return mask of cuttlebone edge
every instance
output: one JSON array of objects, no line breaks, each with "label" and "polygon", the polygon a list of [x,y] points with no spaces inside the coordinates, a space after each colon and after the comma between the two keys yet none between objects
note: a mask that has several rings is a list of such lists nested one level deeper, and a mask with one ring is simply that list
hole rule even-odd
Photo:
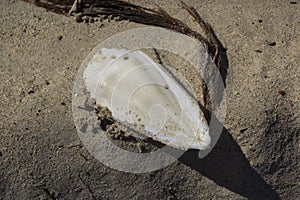
[{"label": "cuttlebone edge", "polygon": [[[190,99],[192,105],[193,104],[198,108],[198,112],[196,112],[197,116],[193,116],[199,119],[197,126],[196,124],[197,129],[194,133],[194,138],[192,143],[190,143],[190,147],[187,148],[183,150],[185,150],[190,148],[194,148],[202,150],[208,149],[210,145],[211,141],[211,137],[210,137],[207,123],[203,117],[201,117],[200,112],[202,112],[196,102],[193,102],[193,98],[184,90],[180,84],[175,81],[173,77],[167,77],[170,76],[170,75],[168,71],[163,68],[165,67],[160,64],[154,62],[149,56],[144,53],[140,51],[137,52],[140,54],[156,67],[160,74],[164,79],[167,83],[174,82],[177,87]],[[198,124],[202,122],[204,122],[203,126],[201,127],[205,127],[204,131],[202,128],[200,135],[199,135],[198,131],[200,126]],[[174,93],[174,95],[178,98],[178,96]],[[193,112],[188,112],[189,114]],[[180,102],[180,100],[178,99],[177,100]],[[192,117],[190,116],[188,115],[188,117]]]}]

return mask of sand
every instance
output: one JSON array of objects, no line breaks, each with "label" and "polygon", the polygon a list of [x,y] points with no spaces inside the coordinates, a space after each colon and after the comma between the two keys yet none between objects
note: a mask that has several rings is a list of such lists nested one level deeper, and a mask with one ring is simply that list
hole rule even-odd
[{"label": "sand", "polygon": [[[300,196],[299,111],[300,90],[299,83],[300,44],[299,40],[300,24],[300,1],[277,1],[268,2],[248,1],[203,1],[189,0],[188,4],[194,6],[204,19],[211,24],[221,42],[227,48],[228,68],[226,84],[227,114],[222,134],[215,148],[203,159],[199,159],[196,151],[188,151],[181,158],[165,168],[150,173],[138,174],[126,173],[112,169],[102,164],[92,156],[82,144],[75,128],[72,113],[72,91],[75,78],[82,62],[93,48],[106,38],[122,31],[145,26],[125,21],[106,21],[94,23],[78,23],[71,17],[61,16],[18,0],[5,0],[0,5],[0,81],[1,85],[0,96],[0,199],[164,199],[295,199]],[[151,7],[157,3],[175,17],[185,20],[190,26],[195,26],[192,18],[173,1],[169,0],[161,2],[152,0],[144,1],[129,1]]]}]

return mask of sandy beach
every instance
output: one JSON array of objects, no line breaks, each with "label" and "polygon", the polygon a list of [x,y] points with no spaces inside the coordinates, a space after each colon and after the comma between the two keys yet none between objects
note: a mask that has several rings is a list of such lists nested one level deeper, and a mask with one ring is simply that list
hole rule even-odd
[{"label": "sandy beach", "polygon": [[[228,66],[226,80],[226,115],[223,131],[216,146],[205,158],[199,160],[197,151],[188,151],[180,158],[165,168],[148,173],[136,174],[119,171],[102,164],[89,153],[78,136],[73,119],[72,106],[72,94],[74,82],[82,62],[98,44],[113,35],[130,29],[147,26],[127,21],[107,20],[90,23],[79,23],[72,17],[57,14],[20,0],[3,0],[0,5],[0,170],[0,199],[192,199],[297,199],[300,195],[300,86],[300,1],[277,0],[273,1],[226,1],[190,0],[184,1],[189,5],[195,7],[204,20],[211,24],[219,40],[227,50]],[[190,26],[199,29],[191,16],[174,1],[170,0],[159,1],[151,0],[130,0],[131,3],[154,9],[157,4],[175,18],[181,19]]]}]

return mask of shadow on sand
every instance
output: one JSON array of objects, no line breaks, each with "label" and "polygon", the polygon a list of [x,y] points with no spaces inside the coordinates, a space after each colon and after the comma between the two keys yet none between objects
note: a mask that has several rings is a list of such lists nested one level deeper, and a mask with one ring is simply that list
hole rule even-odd
[{"label": "shadow on sand", "polygon": [[216,145],[210,153],[204,158],[200,159],[198,155],[199,152],[196,150],[190,150],[185,153],[179,160],[183,163],[189,166],[193,169],[212,180],[219,185],[225,187],[233,192],[250,199],[270,199],[275,200],[280,199],[280,196],[274,191],[270,185],[264,181],[262,177],[253,169],[239,146],[232,137],[228,131],[224,128],[218,141]]},{"label": "shadow on sand", "polygon": [[[208,122],[212,120],[217,121],[216,126],[223,127],[222,133],[219,138],[211,138],[217,140],[218,140],[211,152],[205,158],[199,158],[199,150],[190,150],[184,153],[178,160],[189,166],[193,169],[212,180],[219,185],[224,187],[235,193],[236,193],[249,199],[268,199],[277,200],[282,198],[272,188],[269,184],[265,182],[261,176],[253,169],[237,143],[232,137],[230,133],[224,128],[220,121],[208,111],[204,111],[205,114],[210,114],[205,116]],[[211,33],[216,40],[220,50],[220,61],[219,70],[222,80],[216,80],[219,81],[223,81],[225,89],[226,87],[226,82],[228,66],[229,64],[226,50],[212,29]],[[217,96],[222,97],[223,90],[219,88],[213,88],[216,90],[215,97],[219,102],[223,99],[218,99]],[[210,135],[219,135],[216,132],[221,130],[216,127],[210,127]],[[216,81],[214,84],[218,84]]]}]

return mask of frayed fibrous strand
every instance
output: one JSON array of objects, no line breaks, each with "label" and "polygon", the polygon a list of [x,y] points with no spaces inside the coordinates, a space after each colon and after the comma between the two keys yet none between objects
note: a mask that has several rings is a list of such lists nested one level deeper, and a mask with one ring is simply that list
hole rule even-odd
[{"label": "frayed fibrous strand", "polygon": [[[226,51],[217,38],[210,24],[205,22],[194,8],[181,1],[181,5],[194,19],[199,25],[204,32],[204,36],[192,29],[180,20],[175,18],[170,15],[158,5],[156,9],[151,9],[136,5],[120,0],[81,0],[78,10],[74,11],[80,13],[84,16],[98,17],[99,16],[107,16],[120,17],[120,19],[127,20],[142,24],[160,27],[176,31],[195,38],[202,43],[207,50],[212,59],[218,68],[219,71],[222,71],[222,61],[220,53]],[[68,15],[74,4],[74,0],[22,0],[28,2],[29,2],[37,6],[42,7],[59,14]],[[203,84],[202,83],[204,102],[204,107],[209,110],[211,109],[211,104],[208,93],[208,87],[204,80],[202,80]],[[209,71],[214,69],[205,69]],[[216,83],[221,80],[215,80]]]},{"label": "frayed fibrous strand", "polygon": [[[185,23],[178,19],[174,18],[161,8],[158,5],[156,10],[132,4],[124,1],[116,0],[113,1],[109,0],[82,0],[79,11],[82,15],[91,16],[99,16],[99,15],[119,17],[122,19],[129,20],[133,22],[165,28],[179,32],[193,37],[197,39],[202,43],[214,54],[216,53],[215,45],[216,43],[213,39],[213,37],[206,38],[197,32],[188,27]],[[45,8],[59,14],[63,14],[67,15],[72,7],[74,1],[68,0],[63,1],[53,0],[23,0]],[[208,37],[210,36],[209,32],[210,25],[204,22],[200,16],[194,8],[188,6],[182,2],[183,8],[187,10],[196,20],[201,26],[204,30]]]}]

